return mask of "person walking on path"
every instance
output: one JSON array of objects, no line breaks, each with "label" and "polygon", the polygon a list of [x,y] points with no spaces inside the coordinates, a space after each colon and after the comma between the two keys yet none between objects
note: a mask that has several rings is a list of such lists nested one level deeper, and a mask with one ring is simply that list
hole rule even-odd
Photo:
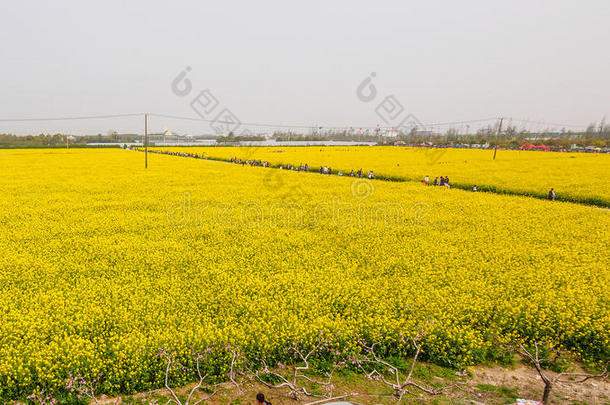
[{"label": "person walking on path", "polygon": [[256,396],[256,401],[257,405],[271,405],[271,402],[267,401],[263,393],[258,393]]}]

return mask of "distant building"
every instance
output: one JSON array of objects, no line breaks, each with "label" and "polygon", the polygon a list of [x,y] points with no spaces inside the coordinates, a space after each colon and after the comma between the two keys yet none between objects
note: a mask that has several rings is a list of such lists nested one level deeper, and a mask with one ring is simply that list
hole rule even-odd
[{"label": "distant building", "polygon": [[390,138],[395,138],[399,136],[400,134],[400,132],[395,130],[388,130],[384,132],[386,133],[381,134],[383,135],[382,136]]}]

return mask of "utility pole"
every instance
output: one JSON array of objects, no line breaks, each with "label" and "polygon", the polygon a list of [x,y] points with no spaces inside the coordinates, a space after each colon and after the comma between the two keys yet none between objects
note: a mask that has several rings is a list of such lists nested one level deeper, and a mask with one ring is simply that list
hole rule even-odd
[{"label": "utility pole", "polygon": [[145,160],[145,168],[147,168],[147,162],[148,142],[148,129],[147,131],[148,123],[148,115],[146,112],[144,115],[145,120],[144,121],[144,136]]},{"label": "utility pole", "polygon": [[495,160],[498,146],[499,137],[501,133],[501,130],[503,121],[503,117],[501,117],[499,123],[498,127],[497,136],[496,144],[494,150],[493,160]]}]

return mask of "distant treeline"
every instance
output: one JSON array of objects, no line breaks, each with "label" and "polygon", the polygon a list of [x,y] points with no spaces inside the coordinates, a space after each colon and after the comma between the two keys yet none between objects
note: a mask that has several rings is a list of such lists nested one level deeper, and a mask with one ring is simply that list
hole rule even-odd
[{"label": "distant treeline", "polygon": [[460,134],[458,130],[450,129],[442,134],[413,130],[406,132],[393,133],[394,136],[390,137],[382,130],[365,131],[364,133],[355,133],[344,130],[333,130],[325,131],[314,134],[302,134],[286,131],[277,131],[273,134],[273,138],[279,141],[347,141],[374,142],[382,144],[393,144],[399,142],[410,144],[432,144],[436,146],[465,145],[482,145],[486,144],[510,148],[518,148],[526,141],[536,144],[543,144],[555,149],[567,149],[574,145],[581,147],[591,146],[596,147],[610,147],[610,125],[603,124],[598,127],[592,124],[585,131],[581,132],[564,131],[560,132],[539,132],[519,131],[513,126],[507,126],[499,135],[496,128],[490,126],[480,130],[473,134]]},{"label": "distant treeline", "polygon": [[233,142],[248,141],[263,141],[267,139],[263,136],[234,136],[230,135],[228,136],[220,136],[216,138],[216,142],[219,143]]},{"label": "distant treeline", "polygon": [[[0,144],[0,149],[65,149],[68,147],[64,144],[65,145],[4,145]],[[90,144],[74,143],[76,144],[69,144],[69,148],[79,148],[83,149],[85,148],[89,149],[102,148],[121,148],[121,145],[111,144],[106,145]]]},{"label": "distant treeline", "polygon": [[453,136],[449,135],[432,137],[428,136],[404,137],[397,138],[397,140],[402,140],[408,143],[431,143],[436,146],[463,145],[482,145],[487,144],[494,146],[509,148],[519,148],[525,141],[535,144],[542,144],[550,147],[553,149],[568,149],[573,145],[580,147],[586,147],[590,146],[602,148],[606,147],[610,147],[610,136],[588,137],[570,136],[547,137],[540,134],[524,134],[509,136],[503,134],[501,135],[469,135]]},{"label": "distant treeline", "polygon": [[[497,128],[491,125],[472,134],[461,134],[459,130],[450,128],[441,134],[424,131],[413,128],[408,131],[389,132],[379,129],[359,131],[336,129],[322,130],[309,133],[301,133],[290,131],[275,131],[270,137],[277,141],[344,141],[367,142],[382,144],[394,144],[401,143],[415,145],[427,144],[436,146],[487,145],[509,148],[518,148],[526,141],[535,144],[544,144],[554,150],[570,149],[573,144],[580,147],[610,148],[610,126],[602,122],[598,125],[592,124],[584,131],[576,132],[563,130],[559,132],[546,131],[538,132],[518,130],[516,126],[505,126],[499,135]],[[57,145],[85,145],[93,143],[134,143],[142,141],[142,134],[120,134],[113,131],[105,135],[67,136],[61,133],[20,136],[9,134],[0,134],[0,147],[51,147]],[[265,141],[269,135],[235,136],[231,133],[227,136],[216,137],[217,143],[238,143],[244,141]],[[148,144],[153,144],[151,139]]]},{"label": "distant treeline", "polygon": [[113,133],[106,135],[99,134],[97,135],[88,135],[75,137],[57,133],[52,135],[48,134],[33,135],[19,136],[11,134],[0,134],[0,147],[7,148],[22,147],[48,147],[61,146],[65,147],[67,143],[72,147],[91,147],[94,145],[86,145],[92,143],[101,143],[134,142],[141,138],[139,135],[120,135]]}]

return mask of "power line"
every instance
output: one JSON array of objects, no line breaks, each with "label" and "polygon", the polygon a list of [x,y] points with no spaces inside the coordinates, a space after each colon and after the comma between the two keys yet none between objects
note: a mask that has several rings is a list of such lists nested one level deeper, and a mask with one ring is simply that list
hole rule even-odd
[{"label": "power line", "polygon": [[[359,128],[380,128],[382,129],[395,128],[395,126],[382,126],[350,125],[338,125],[328,126],[316,124],[312,125],[283,124],[240,122],[241,125],[263,127],[286,128],[296,128],[300,129],[305,128],[316,128],[321,127],[325,129],[336,129]],[[149,116],[161,117],[165,118],[213,123],[228,124],[234,124],[237,122],[230,121],[214,120],[192,117],[177,116],[173,115],[150,113]],[[423,127],[436,126],[453,125],[483,122],[497,120],[497,116],[492,118],[478,119],[473,120],[445,122],[426,124],[422,123]]]},{"label": "power line", "polygon": [[[61,121],[82,120],[101,119],[135,117],[142,117],[146,113],[129,113],[125,114],[94,115],[86,116],[55,117],[33,118],[0,118],[0,122],[30,122]],[[280,128],[308,129],[315,128],[333,129],[366,128],[393,129],[396,127],[392,126],[342,125],[338,125],[328,126],[316,124],[286,124],[268,123],[238,122],[240,125],[257,127]],[[234,121],[214,120],[195,117],[189,117],[165,114],[150,113],[149,116],[172,119],[181,120],[232,125],[238,123]],[[424,127],[456,125],[471,124],[497,120],[500,118],[494,117],[459,121],[439,122],[426,124],[422,123]],[[510,119],[518,122],[555,127],[563,127],[584,129],[587,126],[579,125],[554,123],[542,121],[507,117]]]},{"label": "power line", "polygon": [[582,125],[564,124],[554,123],[548,122],[516,118],[509,118],[512,120],[518,121],[518,122],[534,124],[540,125],[544,125],[552,127],[562,127],[581,128],[585,128],[587,127]]},{"label": "power line", "polygon": [[491,117],[493,118],[477,119],[476,120],[460,121],[447,122],[435,123],[428,124],[425,126],[436,126],[453,125],[457,125],[475,123],[490,121],[495,121],[499,119],[498,117]]},{"label": "power line", "polygon": [[[171,115],[164,114],[150,113],[149,116],[160,117],[172,119],[184,120],[204,122],[210,123],[229,124],[235,124],[238,122],[232,121],[214,120],[192,117],[187,117]],[[285,124],[287,125],[279,124],[261,123],[257,123],[239,122],[241,125],[250,126],[270,127],[283,128],[316,128],[320,126],[319,124],[313,125],[307,125]],[[345,126],[341,127],[323,127],[326,128],[346,128]]]}]

